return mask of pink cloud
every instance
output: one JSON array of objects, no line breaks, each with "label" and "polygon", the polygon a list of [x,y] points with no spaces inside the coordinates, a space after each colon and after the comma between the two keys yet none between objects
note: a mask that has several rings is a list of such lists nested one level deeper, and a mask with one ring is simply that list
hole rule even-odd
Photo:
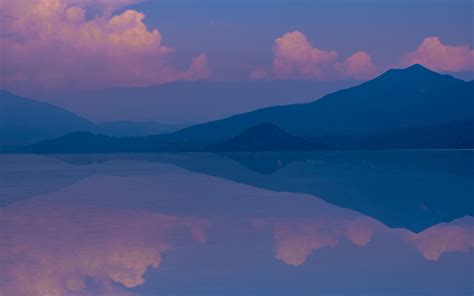
[{"label": "pink cloud", "polygon": [[[141,1],[97,1],[43,0],[28,0],[22,1],[6,0],[3,6],[3,13],[13,17],[2,19],[2,25],[5,32],[1,38],[3,54],[5,58],[0,67],[1,87],[19,88],[30,87],[49,90],[54,89],[78,89],[101,88],[119,85],[132,86],[142,86],[163,83],[183,79],[193,80],[205,78],[210,75],[205,54],[199,54],[193,61],[187,70],[180,70],[171,64],[169,58],[174,50],[163,44],[161,32],[157,29],[149,30],[143,22],[145,15],[134,10],[128,10],[113,16],[108,14],[122,5],[132,4]],[[104,5],[105,12],[93,19],[86,19],[86,10],[92,3]]]},{"label": "pink cloud", "polygon": [[277,38],[273,47],[274,58],[273,63],[273,69],[276,76],[280,78],[293,78],[297,77],[308,78],[314,78],[321,79],[325,78],[325,74],[324,70],[325,66],[330,65],[337,59],[338,53],[334,51],[327,51],[312,47],[312,46],[304,34],[298,31],[294,31],[285,34],[281,37]]},{"label": "pink cloud", "polygon": [[435,71],[448,71],[452,72],[469,71],[474,71],[474,50],[467,45],[447,45],[442,43],[439,37],[426,37],[416,50],[405,55],[402,59],[402,66],[408,66],[417,63],[421,64]]},{"label": "pink cloud", "polygon": [[260,68],[253,68],[249,74],[249,78],[252,79],[257,80],[266,79],[270,76],[269,75],[264,69]]},{"label": "pink cloud", "polygon": [[367,52],[359,51],[349,57],[341,63],[336,63],[336,68],[339,72],[342,77],[348,77],[356,79],[368,79],[373,77],[377,74],[376,68],[372,60],[371,56],[366,53]]},{"label": "pink cloud", "polygon": [[[275,78],[282,79],[288,78],[293,79],[313,79],[322,80],[346,78],[348,77],[361,80],[371,78],[376,75],[377,71],[370,55],[363,51],[359,51],[342,61],[338,60],[339,54],[336,50],[324,50],[313,47],[304,34],[298,31],[294,31],[285,34],[275,40],[273,48],[273,74]],[[254,70],[250,73],[250,77],[254,79],[261,79]]]}]

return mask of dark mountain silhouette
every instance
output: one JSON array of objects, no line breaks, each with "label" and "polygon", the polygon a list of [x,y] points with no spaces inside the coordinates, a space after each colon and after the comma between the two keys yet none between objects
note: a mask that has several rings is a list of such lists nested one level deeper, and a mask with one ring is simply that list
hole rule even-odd
[{"label": "dark mountain silhouette", "polygon": [[281,150],[285,151],[312,150],[322,148],[311,142],[301,138],[293,136],[287,133],[273,124],[269,123],[264,123],[245,130],[239,135],[231,139],[209,146],[206,150],[215,151],[276,151]]},{"label": "dark mountain silhouette", "polygon": [[[310,139],[320,147],[327,143],[329,149],[451,148],[470,148],[464,144],[473,143],[469,139],[470,122],[474,120],[474,84],[456,79],[451,76],[438,74],[419,65],[415,65],[405,69],[390,70],[375,79],[352,88],[339,91],[310,103],[271,107],[237,115],[224,119],[203,124],[196,125],[171,133],[144,137],[124,138],[116,140],[119,144],[109,150],[103,150],[110,144],[108,140],[97,144],[100,151],[115,152],[201,151],[210,146],[236,137],[246,129],[264,123],[272,123],[294,137]],[[63,139],[59,142],[51,141],[35,147],[41,147],[41,152],[66,152]],[[88,146],[84,151],[95,151]],[[77,153],[82,147],[73,147]],[[253,145],[249,143],[241,145]]]},{"label": "dark mountain silhouette", "polygon": [[390,70],[378,77],[372,80],[355,87],[335,92],[311,103],[271,107],[233,116],[225,119],[193,126],[173,133],[160,136],[155,140],[180,143],[187,142],[210,145],[236,136],[245,129],[263,122],[273,123],[290,134],[299,137],[314,137],[332,135],[361,136],[384,129],[407,128],[449,123],[457,121],[474,120],[474,84],[456,79],[451,76],[438,74],[419,65],[414,65],[405,69]]},{"label": "dark mountain silhouette", "polygon": [[353,136],[333,135],[311,138],[307,140],[317,143],[323,143],[325,147],[329,147],[329,149],[351,150],[376,149],[461,149],[474,148],[474,120],[467,120],[427,126],[423,126],[406,128],[388,129],[379,130],[362,136]]},{"label": "dark mountain silhouette", "polygon": [[0,147],[4,146],[23,145],[49,138],[57,137],[71,132],[80,130],[87,131],[96,131],[97,129],[94,123],[78,116],[64,109],[54,106],[50,104],[37,102],[29,99],[17,96],[5,90],[0,90]]},{"label": "dark mountain silhouette", "polygon": [[142,122],[122,121],[95,123],[62,108],[46,103],[39,102],[31,99],[21,97],[4,90],[0,90],[0,147],[25,145],[44,140],[59,137],[72,132],[80,131],[105,134],[111,136],[121,137],[132,136],[144,136],[148,135],[174,131],[187,126],[176,124],[166,124],[152,121]]}]

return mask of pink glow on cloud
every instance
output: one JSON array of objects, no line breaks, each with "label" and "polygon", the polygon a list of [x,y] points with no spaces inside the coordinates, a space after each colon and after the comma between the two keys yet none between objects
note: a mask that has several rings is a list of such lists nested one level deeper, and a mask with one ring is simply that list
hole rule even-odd
[{"label": "pink glow on cloud", "polygon": [[[297,31],[287,33],[276,39],[273,48],[273,77],[279,79],[309,79],[326,80],[346,78],[351,78],[359,80],[363,80],[371,78],[378,73],[370,55],[362,51],[358,51],[343,61],[337,60],[340,55],[337,51],[331,50],[323,50],[312,46],[306,36],[302,33]],[[249,75],[251,79],[257,79],[268,78],[269,75],[263,76],[254,69]]]},{"label": "pink glow on cloud", "polygon": [[273,67],[275,75],[280,78],[292,78],[297,77],[322,79],[326,77],[324,68],[334,62],[338,58],[338,53],[334,51],[327,51],[312,47],[312,46],[304,34],[298,31],[294,31],[285,34],[275,40],[273,51],[274,54]]},{"label": "pink glow on cloud", "polygon": [[[143,22],[145,15],[134,10],[127,10],[118,15],[111,16],[111,12],[121,6],[141,1],[103,1],[37,0],[6,0],[2,5],[2,13],[11,17],[2,19],[4,33],[1,38],[3,54],[6,57],[0,68],[0,86],[14,88],[29,87],[48,90],[61,89],[81,89],[102,88],[114,86],[143,86],[179,80],[194,80],[208,77],[210,72],[207,66],[207,56],[202,53],[195,58],[189,68],[183,71],[170,64],[169,59],[174,50],[162,44],[162,34],[156,29],[149,30]],[[89,4],[100,4],[104,6],[104,13],[92,19],[85,19],[86,11]]]},{"label": "pink glow on cloud", "polygon": [[421,64],[435,71],[447,71],[451,72],[474,71],[474,50],[467,45],[449,45],[443,44],[439,37],[426,37],[414,52],[412,52],[405,55],[402,60],[402,66],[408,66],[417,63]]},{"label": "pink glow on cloud", "polygon": [[336,68],[340,73],[340,75],[344,77],[348,77],[356,79],[366,79],[373,78],[377,73],[376,68],[374,64],[370,55],[363,51],[359,51],[347,58],[344,62],[336,64]]},{"label": "pink glow on cloud", "polygon": [[253,69],[252,69],[249,75],[249,78],[254,80],[258,80],[265,79],[269,78],[269,76],[268,72],[261,68],[255,68]]}]

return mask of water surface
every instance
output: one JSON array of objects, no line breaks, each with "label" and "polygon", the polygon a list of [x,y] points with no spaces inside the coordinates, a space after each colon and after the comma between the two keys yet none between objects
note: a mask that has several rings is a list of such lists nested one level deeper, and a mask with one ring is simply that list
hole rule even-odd
[{"label": "water surface", "polygon": [[474,190],[473,151],[388,151],[380,152],[257,153],[211,154],[101,155],[60,155],[54,156],[0,155],[0,295],[312,295],[472,295],[474,291],[474,231],[473,202]]}]

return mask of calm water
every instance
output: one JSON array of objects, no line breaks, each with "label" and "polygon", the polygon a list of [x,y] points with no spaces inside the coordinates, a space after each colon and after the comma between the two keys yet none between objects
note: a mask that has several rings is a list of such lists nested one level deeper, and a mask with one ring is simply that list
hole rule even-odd
[{"label": "calm water", "polygon": [[68,155],[61,156],[0,155],[0,296],[42,295],[285,295],[472,295],[474,291],[474,151],[400,151],[394,152],[262,153],[246,154]]}]

